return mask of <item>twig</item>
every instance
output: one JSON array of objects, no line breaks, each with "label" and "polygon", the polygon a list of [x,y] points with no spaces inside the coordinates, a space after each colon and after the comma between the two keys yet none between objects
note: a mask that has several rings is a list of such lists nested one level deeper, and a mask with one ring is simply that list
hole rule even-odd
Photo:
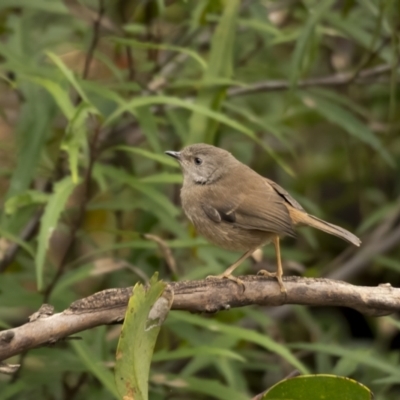
[{"label": "twig", "polygon": [[[312,78],[298,81],[296,87],[298,88],[302,88],[314,86],[340,86],[347,85],[351,83],[362,84],[368,82],[367,78],[374,77],[391,71],[392,65],[383,64],[357,72],[357,77],[353,82],[354,72],[343,73],[317,78]],[[244,95],[261,92],[266,92],[286,90],[290,88],[291,86],[290,82],[283,80],[268,80],[249,85],[244,87],[234,88],[230,89],[227,93],[228,97]]]},{"label": "twig", "polygon": [[[261,276],[241,276],[246,290],[232,281],[207,279],[200,281],[192,281],[169,283],[168,288],[174,293],[172,309],[199,312],[213,313],[222,310],[255,304],[265,306],[279,306],[283,304],[296,304],[314,306],[343,306],[353,308],[366,315],[377,316],[387,315],[400,310],[400,288],[394,288],[387,284],[376,287],[366,287],[356,286],[340,281],[294,277],[284,277],[287,296],[282,295],[275,279]],[[19,327],[0,332],[0,361],[5,360],[12,356],[36,347],[54,343],[76,333],[102,325],[118,323],[123,320],[129,298],[132,292],[132,287],[118,289],[108,289],[72,303],[69,308],[60,313],[48,316],[48,312]],[[162,296],[158,301],[165,301]]]},{"label": "twig", "polygon": [[[20,240],[27,241],[31,239],[35,233],[39,225],[40,220],[43,213],[43,209],[39,209],[28,222],[24,228],[19,236]],[[14,259],[18,251],[19,247],[20,247],[18,243],[11,243],[7,249],[3,257],[0,261],[0,273],[4,271],[11,263]]]},{"label": "twig", "polygon": [[167,244],[163,239],[158,236],[151,234],[144,234],[143,237],[148,240],[154,241],[158,246],[170,270],[173,274],[177,275],[177,265],[171,250]]},{"label": "twig", "polygon": [[98,43],[102,18],[105,12],[104,0],[99,0],[99,7],[97,17],[94,22],[93,27],[93,35],[91,43],[85,60],[84,69],[82,75],[83,79],[86,79],[88,75],[90,69],[90,65],[93,58],[94,51]]}]

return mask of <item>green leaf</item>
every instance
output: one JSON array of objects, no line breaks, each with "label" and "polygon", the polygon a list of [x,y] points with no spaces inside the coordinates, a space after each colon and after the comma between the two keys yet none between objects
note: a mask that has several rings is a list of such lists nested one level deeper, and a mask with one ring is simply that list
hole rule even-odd
[{"label": "green leaf", "polygon": [[129,302],[117,349],[116,356],[115,377],[117,388],[121,398],[140,400],[148,400],[148,384],[151,360],[154,348],[163,318],[165,318],[169,308],[164,310],[161,320],[154,320],[150,312],[157,299],[161,296],[167,284],[157,280],[157,273],[151,278],[149,286],[145,289],[142,284],[136,284]]},{"label": "green leaf", "polygon": [[35,257],[35,253],[32,246],[27,242],[23,240],[17,236],[12,234],[13,233],[8,232],[0,227],[0,237],[3,237],[8,240],[16,243],[23,249],[33,258]]},{"label": "green leaf", "polygon": [[305,103],[309,103],[317,112],[332,123],[341,127],[351,135],[367,144],[377,151],[381,156],[389,165],[394,166],[393,158],[377,137],[366,125],[361,122],[350,112],[329,100],[316,95],[316,94],[309,93],[305,96],[306,100]]},{"label": "green leaf", "polygon": [[[222,16],[212,37],[208,68],[205,72],[203,79],[204,82],[221,78],[225,78],[230,79],[233,74],[233,60],[237,16],[240,4],[240,0],[231,0],[225,2]],[[202,142],[214,143],[214,135],[218,125],[214,120],[210,121],[206,115],[194,112],[190,120],[189,136],[186,144]],[[205,108],[216,111],[220,109],[225,94],[226,88],[216,87],[218,88],[207,88],[201,89],[196,100],[196,104]]]},{"label": "green leaf", "polygon": [[276,354],[280,356],[293,366],[303,373],[305,374],[309,373],[307,367],[293,356],[293,355],[288,348],[272,339],[253,330],[243,328],[235,326],[227,325],[217,321],[207,319],[181,312],[175,312],[169,316],[170,318],[186,322],[190,324],[201,326],[214,332],[219,332],[236,338],[255,343]]},{"label": "green leaf", "polygon": [[[228,387],[222,384],[216,379],[205,379],[194,377],[184,377],[176,375],[163,375],[159,374],[151,379],[152,381],[158,385],[162,384],[175,390],[182,389],[186,391],[191,390],[192,392],[204,394],[206,399],[231,400],[249,400],[248,396],[237,391],[236,389]],[[191,399],[192,397],[185,397],[185,399]]]},{"label": "green leaf", "polygon": [[166,104],[172,106],[176,106],[188,109],[190,110],[204,115],[235,129],[249,137],[265,149],[285,170],[289,175],[294,175],[292,170],[272,151],[266,143],[258,138],[253,131],[240,123],[224,115],[223,113],[214,111],[208,108],[198,104],[194,104],[174,97],[162,96],[150,96],[146,97],[138,98],[132,100],[119,108],[106,120],[105,125],[109,125],[119,118],[121,114],[127,111],[133,110],[144,105]]},{"label": "green leaf", "polygon": [[253,19],[241,19],[243,18],[238,19],[238,23],[240,27],[253,29],[261,33],[265,33],[274,37],[283,37],[283,32],[271,23],[264,15],[260,16],[263,20]]},{"label": "green leaf", "polygon": [[36,275],[38,290],[41,290],[43,286],[43,273],[46,254],[51,236],[56,227],[60,216],[68,199],[76,185],[75,184],[70,177],[66,177],[55,185],[54,192],[50,197],[41,220],[40,229],[38,237],[38,248],[35,260],[36,268]]},{"label": "green leaf", "polygon": [[243,125],[236,121],[229,118],[222,113],[214,111],[204,106],[198,104],[194,104],[188,101],[182,100],[176,97],[162,96],[148,96],[146,97],[136,98],[128,102],[119,108],[105,121],[105,125],[109,125],[119,118],[124,113],[127,111],[131,111],[139,107],[146,105],[152,105],[163,104],[171,106],[175,106],[185,108],[197,113],[202,114],[224,124],[245,134],[252,137],[256,137],[254,133]]},{"label": "green leaf", "polygon": [[197,346],[194,348],[180,348],[176,350],[170,351],[160,351],[154,354],[153,358],[153,362],[173,360],[192,357],[202,355],[208,355],[213,356],[224,357],[242,362],[246,362],[246,359],[238,354],[230,350],[219,347],[207,346]]},{"label": "green leaf", "polygon": [[0,9],[13,8],[30,8],[35,10],[39,10],[43,12],[50,13],[61,14],[69,17],[70,13],[66,7],[63,2],[56,1],[50,0],[37,0],[33,1],[27,0],[2,0],[0,4]]},{"label": "green leaf", "polygon": [[173,160],[169,156],[162,154],[154,153],[144,149],[136,147],[132,147],[121,145],[119,146],[115,146],[109,149],[110,150],[117,150],[129,152],[148,158],[170,167],[179,168],[179,166],[177,162]]},{"label": "green leaf", "polygon": [[51,122],[55,114],[56,108],[51,98],[40,88],[36,87],[31,84],[27,84],[23,89],[22,93],[26,100],[23,104],[18,117],[17,133],[18,137],[18,163],[11,179],[10,187],[7,193],[6,198],[16,195],[28,189],[40,158],[40,154],[45,143],[45,141],[50,129]]},{"label": "green leaf", "polygon": [[65,135],[61,144],[61,149],[67,153],[72,179],[75,184],[78,182],[79,178],[78,165],[79,167],[79,155],[82,148],[84,148],[87,143],[87,137],[88,133],[87,126],[87,120],[91,114],[98,114],[97,110],[87,103],[83,101],[75,109],[66,129]]},{"label": "green leaf", "polygon": [[[25,100],[18,115],[16,131],[17,141],[17,164],[14,169],[9,185],[9,189],[4,197],[7,199],[28,190],[37,171],[37,167],[41,159],[41,154],[44,147],[51,128],[52,121],[56,114],[57,108],[52,98],[41,88],[33,85],[30,82],[20,86],[21,92]],[[15,233],[27,222],[24,213],[16,213],[10,218],[6,218],[3,214],[1,223],[3,228],[8,231]]]},{"label": "green leaf", "polygon": [[296,343],[289,346],[292,348],[320,352],[335,356],[344,357],[357,362],[358,364],[362,364],[397,377],[400,379],[400,371],[397,366],[390,363],[388,359],[382,359],[377,354],[373,354],[371,350],[367,349],[363,349],[353,350],[330,343]]},{"label": "green leaf", "polygon": [[143,132],[147,138],[149,144],[155,152],[161,153],[162,150],[159,139],[159,132],[154,114],[151,111],[150,106],[143,106],[145,107],[140,107],[136,109],[136,117],[141,127]]},{"label": "green leaf", "polygon": [[358,382],[349,378],[332,375],[322,375],[305,375],[287,379],[278,383],[268,390],[260,399],[261,400],[315,400],[338,400],[338,393],[341,400],[373,400],[372,392],[365,386]]},{"label": "green leaf", "polygon": [[35,190],[28,190],[24,192],[11,197],[6,201],[4,206],[6,214],[14,214],[19,208],[34,204],[43,204],[47,202],[49,195],[43,192]]},{"label": "green leaf", "polygon": [[142,178],[140,178],[140,182],[158,184],[168,183],[169,184],[181,184],[183,180],[182,174],[160,173],[161,174],[156,174],[152,175]]},{"label": "green leaf", "polygon": [[381,266],[382,266],[398,273],[400,273],[400,261],[396,258],[390,258],[386,256],[379,255],[375,257],[374,256],[374,261]]},{"label": "green leaf", "polygon": [[291,60],[290,75],[290,82],[292,86],[295,85],[298,78],[302,72],[305,58],[308,54],[308,49],[312,41],[311,38],[314,32],[316,25],[328,10],[331,6],[333,2],[332,0],[326,0],[319,2],[315,2],[316,6],[315,9],[310,10],[310,16],[307,21],[305,25],[302,29],[301,33],[296,43],[295,49]]},{"label": "green leaf", "polygon": [[126,171],[109,166],[101,165],[97,165],[94,169],[102,170],[104,174],[109,176],[115,181],[125,184],[131,187],[141,193],[163,209],[167,212],[172,216],[175,216],[179,214],[178,210],[164,194],[157,190],[147,183],[141,182],[140,180],[129,174]]},{"label": "green leaf", "polygon": [[72,347],[82,362],[87,368],[102,384],[115,399],[120,400],[116,386],[113,377],[112,373],[102,365],[102,361],[99,356],[96,352],[91,350],[84,342],[74,340],[69,342]]},{"label": "green leaf", "polygon": [[160,50],[175,51],[184,54],[188,55],[190,57],[200,65],[202,69],[206,69],[207,65],[206,61],[196,52],[187,48],[166,44],[161,44],[145,42],[140,42],[132,39],[120,38],[116,37],[111,39],[118,43],[137,48],[160,49]]},{"label": "green leaf", "polygon": [[64,63],[56,54],[49,51],[46,52],[47,55],[54,63],[60,70],[66,78],[75,89],[79,95],[86,103],[91,104],[81,86],[78,82],[74,74]]},{"label": "green leaf", "polygon": [[67,119],[70,120],[74,113],[74,107],[67,91],[63,88],[57,83],[48,79],[43,78],[39,77],[35,77],[28,76],[26,79],[41,86],[45,89],[50,93],[61,110]]}]

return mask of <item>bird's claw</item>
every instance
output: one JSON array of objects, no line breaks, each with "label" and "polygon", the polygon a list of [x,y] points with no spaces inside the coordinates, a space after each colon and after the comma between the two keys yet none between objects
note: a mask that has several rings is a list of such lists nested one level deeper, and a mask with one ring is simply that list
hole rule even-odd
[{"label": "bird's claw", "polygon": [[216,275],[210,275],[205,278],[208,279],[228,279],[234,282],[240,286],[242,287],[244,293],[245,289],[245,285],[243,281],[239,278],[236,277],[231,274],[227,274],[223,273],[222,274]]},{"label": "bird's claw", "polygon": [[272,277],[276,278],[277,281],[280,287],[280,291],[285,294],[285,296],[287,295],[287,291],[282,279],[281,275],[280,277],[276,272],[270,272],[265,270],[262,270],[258,271],[257,275]]}]

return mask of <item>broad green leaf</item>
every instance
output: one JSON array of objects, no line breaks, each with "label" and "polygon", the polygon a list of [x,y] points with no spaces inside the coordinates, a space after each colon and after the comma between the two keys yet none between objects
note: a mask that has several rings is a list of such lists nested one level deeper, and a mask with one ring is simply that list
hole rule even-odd
[{"label": "broad green leaf", "polygon": [[144,400],[148,400],[148,383],[150,370],[150,366],[154,348],[163,318],[165,318],[169,308],[163,311],[165,313],[160,317],[161,320],[155,319],[151,316],[150,311],[157,300],[162,294],[167,285],[161,281],[157,281],[157,273],[151,278],[149,286],[145,289],[142,284],[136,284],[128,305],[116,353],[115,379],[118,391],[121,397],[125,399]]},{"label": "broad green leaf", "polygon": [[115,42],[127,45],[132,47],[139,48],[157,49],[162,50],[173,51],[188,55],[190,57],[194,60],[200,65],[202,69],[206,69],[207,65],[206,61],[196,52],[187,48],[172,45],[168,44],[161,44],[145,42],[140,42],[133,39],[120,38],[114,37],[116,38],[112,38]]},{"label": "broad green leaf", "polygon": [[43,204],[47,202],[49,195],[43,192],[35,190],[28,190],[7,199],[4,206],[6,214],[14,214],[19,208],[34,204]]},{"label": "broad green leaf", "polygon": [[57,225],[60,216],[68,199],[76,185],[69,176],[55,184],[54,191],[50,197],[41,220],[40,229],[38,237],[38,247],[35,260],[36,268],[36,277],[38,290],[41,290],[43,286],[43,274],[46,254],[51,236]]},{"label": "broad green leaf", "polygon": [[271,352],[280,356],[293,366],[303,373],[305,374],[309,373],[307,367],[297,359],[293,355],[288,348],[272,339],[253,330],[243,328],[236,326],[227,325],[217,321],[207,319],[181,312],[175,312],[169,317],[171,318],[191,324],[197,325],[215,332],[219,332],[223,334],[257,344]]},{"label": "broad green leaf", "polygon": [[339,105],[332,102],[327,99],[310,93],[303,97],[306,98],[306,102],[310,103],[311,99],[311,107],[315,109],[318,113],[334,124],[339,126],[356,138],[367,144],[377,151],[381,156],[389,165],[393,166],[394,162],[392,156],[373,132],[350,112]]},{"label": "broad green leaf", "polygon": [[310,351],[321,352],[335,356],[345,357],[355,361],[359,364],[366,365],[372,368],[389,374],[398,377],[400,383],[400,372],[399,368],[391,363],[387,359],[383,359],[368,349],[359,349],[355,350],[329,343],[329,345],[325,343],[297,343],[289,345],[291,348],[307,350]]},{"label": "broad green leaf", "polygon": [[[231,0],[224,3],[223,13],[211,41],[211,48],[209,58],[209,64],[208,68],[205,72],[203,79],[205,81],[221,78],[232,79],[233,71],[233,59],[237,16],[240,4],[240,0]],[[206,115],[194,112],[190,119],[189,126],[189,135],[186,144],[201,142],[213,143],[216,130],[218,125],[215,120],[210,120]],[[227,89],[218,87],[220,88],[205,88],[200,91],[196,100],[196,104],[211,110],[219,110]]]},{"label": "broad green leaf", "polygon": [[356,381],[346,377],[331,375],[324,375],[305,375],[292,378],[286,379],[278,383],[268,390],[260,399],[261,400],[325,400],[357,400],[373,400],[373,394],[367,387]]},{"label": "broad green leaf", "polygon": [[328,10],[331,6],[334,0],[325,0],[320,2],[316,2],[315,9],[310,10],[310,15],[305,25],[302,29],[301,33],[296,43],[295,49],[291,60],[290,75],[290,81],[291,85],[295,85],[299,76],[302,72],[305,58],[308,54],[308,49],[312,41],[311,38],[314,32],[315,27],[323,16]]},{"label": "broad green leaf", "polygon": [[86,367],[101,383],[115,399],[120,400],[116,386],[113,377],[112,373],[103,365],[102,366],[102,361],[97,353],[89,348],[83,341],[72,340],[68,341],[81,361]]}]

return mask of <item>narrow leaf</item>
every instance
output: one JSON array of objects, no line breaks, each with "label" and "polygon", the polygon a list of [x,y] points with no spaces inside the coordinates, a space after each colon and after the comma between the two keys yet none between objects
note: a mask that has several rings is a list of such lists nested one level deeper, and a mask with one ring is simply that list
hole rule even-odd
[{"label": "narrow leaf", "polygon": [[[233,71],[233,58],[235,41],[236,23],[240,2],[239,0],[225,1],[223,13],[211,41],[211,47],[209,59],[209,66],[204,75],[203,80],[205,82],[221,78],[232,79]],[[188,140],[185,142],[188,144],[199,142],[206,142],[213,143],[214,135],[218,126],[215,119],[210,121],[206,115],[194,112],[189,123],[190,128]],[[225,95],[226,87],[206,88],[200,90],[196,100],[196,104],[211,110],[219,110]]]},{"label": "narrow leaf", "polygon": [[394,166],[394,162],[392,157],[390,154],[373,132],[350,112],[339,105],[325,98],[323,98],[314,94],[308,93],[307,96],[307,100],[312,100],[305,103],[311,104],[316,111],[332,123],[341,127],[350,134],[356,138],[367,144],[377,151],[381,156],[390,166]]},{"label": "narrow leaf", "polygon": [[74,340],[75,341],[70,341],[70,344],[82,362],[87,368],[102,384],[115,399],[120,400],[113,378],[112,373],[102,365],[102,361],[97,354],[93,351],[83,342]]},{"label": "narrow leaf", "polygon": [[172,45],[166,44],[160,44],[145,42],[140,42],[132,39],[120,38],[113,38],[114,41],[118,43],[124,44],[131,47],[140,48],[157,49],[162,50],[173,51],[188,55],[190,57],[200,65],[202,69],[206,69],[207,65],[206,61],[194,51],[187,48],[180,47]]},{"label": "narrow leaf", "polygon": [[43,286],[43,273],[46,254],[51,236],[56,227],[57,223],[67,201],[75,186],[70,177],[66,177],[55,185],[54,192],[50,197],[49,201],[46,206],[43,216],[41,220],[40,229],[38,237],[38,248],[35,260],[36,268],[36,275],[38,290],[41,290]]},{"label": "narrow leaf", "polygon": [[300,35],[296,43],[296,46],[292,57],[291,64],[290,81],[291,85],[295,85],[296,82],[302,71],[303,67],[304,60],[307,55],[307,50],[311,41],[311,37],[314,32],[316,25],[332,4],[334,0],[327,0],[320,2],[316,2],[317,6],[310,12],[310,16],[302,30]]},{"label": "narrow leaf", "polygon": [[174,312],[170,317],[174,319],[203,327],[215,332],[220,332],[226,335],[247,341],[255,343],[280,356],[304,374],[308,373],[307,367],[298,360],[293,355],[288,348],[272,339],[253,330],[243,328],[236,326],[230,326],[214,320],[210,320],[180,312]]},{"label": "narrow leaf", "polygon": [[91,104],[81,86],[78,82],[74,74],[64,63],[59,56],[58,56],[54,53],[47,51],[46,53],[47,55],[54,63],[60,70],[70,83],[75,89],[81,98],[88,103]]}]

